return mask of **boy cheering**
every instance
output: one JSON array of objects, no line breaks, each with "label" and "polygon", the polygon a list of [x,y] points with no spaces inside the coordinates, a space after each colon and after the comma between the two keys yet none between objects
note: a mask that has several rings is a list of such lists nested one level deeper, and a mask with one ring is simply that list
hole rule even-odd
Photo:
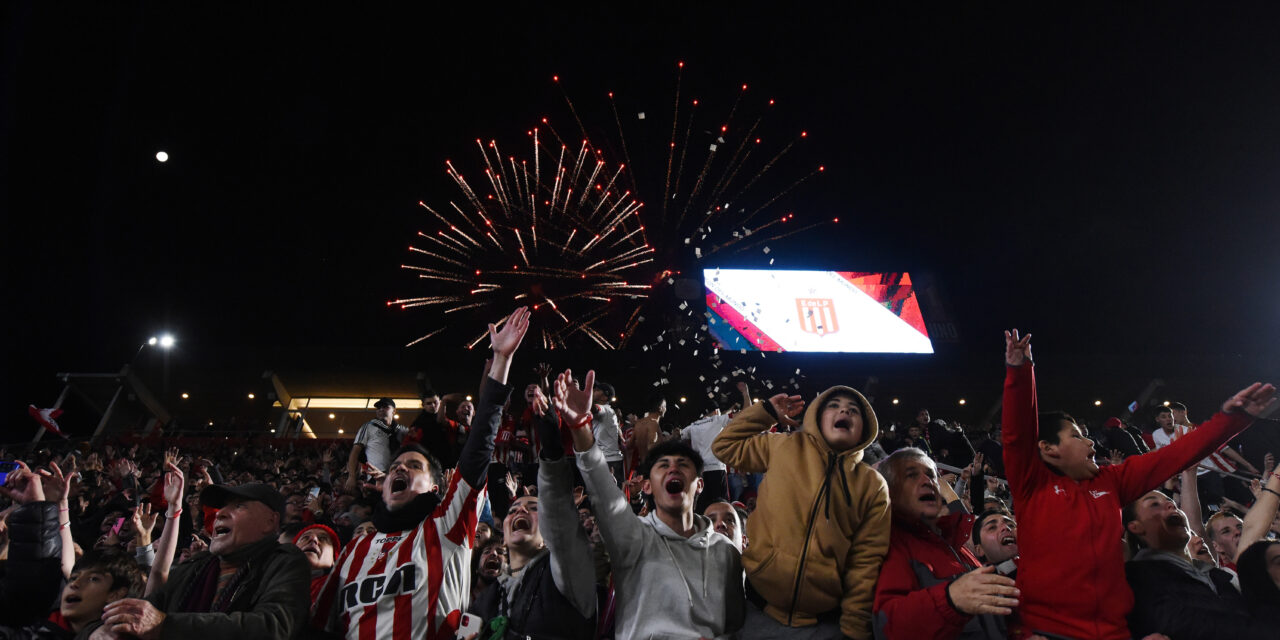
[{"label": "boy cheering", "polygon": [[1131,639],[1126,620],[1135,600],[1125,580],[1122,548],[1117,538],[1122,530],[1121,509],[1177,473],[1200,460],[1246,428],[1274,402],[1275,387],[1256,382],[1228,399],[1217,414],[1193,432],[1156,452],[1127,458],[1122,464],[1100,468],[1093,462],[1094,446],[1070,416],[1059,412],[1038,414],[1029,334],[1020,338],[1016,329],[1005,333],[1007,366],[1004,393],[1003,444],[1008,480],[1018,512],[1020,561],[1017,580],[1021,593],[1021,628],[1013,630],[1016,638],[1036,633],[1074,638]]}]

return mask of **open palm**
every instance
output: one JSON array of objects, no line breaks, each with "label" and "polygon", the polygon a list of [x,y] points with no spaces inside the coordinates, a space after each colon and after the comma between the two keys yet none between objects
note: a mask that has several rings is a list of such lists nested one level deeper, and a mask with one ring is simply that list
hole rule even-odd
[{"label": "open palm", "polygon": [[1256,382],[1240,391],[1227,400],[1222,407],[1223,412],[1228,412],[1239,410],[1255,417],[1262,417],[1271,411],[1275,402],[1276,389],[1273,385]]},{"label": "open palm", "polygon": [[518,348],[528,328],[530,313],[527,307],[522,307],[515,310],[507,319],[507,320],[499,331],[493,323],[488,326],[492,349],[495,354],[510,357]]},{"label": "open palm", "polygon": [[589,371],[585,379],[585,388],[580,389],[573,379],[571,370],[567,370],[556,378],[553,384],[554,390],[554,403],[557,410],[567,419],[569,424],[575,427],[584,421],[589,421],[592,401],[595,375],[593,371]]}]

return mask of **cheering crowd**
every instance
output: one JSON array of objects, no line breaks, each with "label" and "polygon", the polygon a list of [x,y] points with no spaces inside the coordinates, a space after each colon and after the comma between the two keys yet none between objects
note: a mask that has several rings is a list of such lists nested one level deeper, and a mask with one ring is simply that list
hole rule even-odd
[{"label": "cheering crowd", "polygon": [[1267,443],[1280,434],[1265,416],[1274,406],[1275,387],[1256,382],[1228,398],[1210,418],[1195,426],[1181,404],[1157,411],[1151,430],[1112,419],[1091,429],[1064,413],[1039,410],[1029,336],[1006,332],[1003,415],[998,426],[971,434],[922,410],[910,425],[881,425],[870,402],[854,388],[835,385],[811,398],[784,394],[754,401],[744,384],[730,406],[711,405],[690,425],[670,425],[661,396],[645,404],[644,415],[621,416],[611,403],[615,391],[593,375],[539,368],[525,388],[511,380],[512,362],[528,327],[529,311],[520,308],[489,334],[492,353],[477,395],[450,408],[432,391],[423,398],[424,413],[411,425],[397,424],[394,400],[384,398],[353,441],[115,441],[91,447],[49,446],[5,467],[0,583],[0,637],[9,638],[472,638],[597,639],[785,638],[934,639],[966,638],[1241,639],[1280,637],[1280,473]]}]

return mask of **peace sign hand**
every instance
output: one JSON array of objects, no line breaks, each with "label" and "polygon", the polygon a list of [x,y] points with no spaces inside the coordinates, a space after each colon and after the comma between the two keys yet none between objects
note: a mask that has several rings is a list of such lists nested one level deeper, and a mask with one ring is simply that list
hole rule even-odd
[{"label": "peace sign hand", "polygon": [[1015,367],[1021,366],[1026,362],[1032,359],[1030,345],[1031,334],[1029,333],[1019,338],[1019,331],[1015,328],[1010,331],[1005,331],[1006,355],[1006,364]]}]

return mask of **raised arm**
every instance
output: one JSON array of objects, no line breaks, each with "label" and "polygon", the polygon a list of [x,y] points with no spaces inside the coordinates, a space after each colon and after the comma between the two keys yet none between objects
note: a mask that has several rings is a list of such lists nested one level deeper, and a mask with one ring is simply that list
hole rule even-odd
[{"label": "raised arm", "polygon": [[1133,502],[1168,478],[1202,459],[1249,426],[1255,419],[1269,411],[1275,401],[1275,387],[1269,384],[1254,383],[1231,397],[1222,405],[1222,410],[1202,425],[1164,447],[1150,453],[1126,459],[1121,465],[1104,468],[1103,473],[1120,473],[1118,484],[1122,505]]},{"label": "raised arm", "polygon": [[749,389],[749,387],[745,381],[739,381],[736,386],[740,393],[742,398],[742,408],[745,409],[753,404],[753,401]]},{"label": "raised arm", "polygon": [[729,466],[742,471],[753,473],[765,472],[768,468],[773,443],[786,438],[786,434],[766,432],[769,428],[783,420],[788,420],[802,409],[804,404],[800,396],[788,396],[784,394],[777,394],[765,402],[754,404],[737,413],[714,440],[712,449],[717,458]]},{"label": "raised arm", "polygon": [[475,488],[484,486],[487,474],[487,468],[493,451],[495,435],[501,423],[503,405],[511,392],[507,381],[513,355],[518,348],[528,328],[530,314],[527,308],[522,307],[512,312],[500,331],[492,323],[488,326],[493,355],[489,368],[489,372],[480,389],[473,431],[467,439],[459,456],[458,472],[469,485]]},{"label": "raised arm", "polygon": [[593,371],[589,371],[584,380],[585,388],[580,389],[573,380],[571,371],[567,370],[553,382],[553,402],[571,436],[576,454],[576,462],[582,474],[585,487],[591,498],[597,523],[609,554],[616,566],[626,566],[634,563],[640,552],[644,525],[632,512],[625,496],[617,485],[600,450],[596,446],[591,427],[591,405],[595,376]]},{"label": "raised arm", "polygon": [[1196,468],[1192,467],[1183,471],[1181,475],[1182,480],[1179,506],[1187,516],[1190,530],[1201,538],[1207,538],[1201,513],[1201,505],[1198,494],[1198,480]]},{"label": "raised arm", "polygon": [[69,497],[72,483],[76,476],[74,472],[74,458],[69,460],[72,466],[65,475],[56,463],[50,461],[48,470],[42,470],[38,472],[49,500],[57,504],[59,519],[59,535],[61,542],[61,566],[63,578],[69,578],[73,569],[75,562],[74,544],[70,527]]},{"label": "raised arm", "polygon": [[1015,501],[1024,504],[1036,487],[1044,481],[1051,472],[1041,463],[1038,444],[1038,406],[1030,344],[1031,334],[1020,337],[1017,329],[1005,332],[1006,355],[1006,377],[1003,395],[1002,437],[1006,474]]},{"label": "raised arm", "polygon": [[565,458],[559,432],[559,415],[549,408],[549,401],[539,388],[535,393],[534,411],[540,436],[541,451],[537,483],[543,536],[549,552],[553,580],[557,588],[583,616],[591,617],[596,611],[595,577],[593,563],[583,561],[591,556],[591,548],[574,505],[572,491],[572,462]]},{"label": "raised arm", "polygon": [[173,562],[180,530],[179,522],[182,512],[185,482],[184,475],[180,468],[170,462],[168,466],[168,472],[164,474],[164,495],[167,505],[164,530],[155,550],[156,557],[150,572],[145,595],[148,596],[166,583]]},{"label": "raised arm", "polygon": [[1237,549],[1237,557],[1231,560],[1238,560],[1240,554],[1244,552],[1249,546],[1265,537],[1280,507],[1280,464],[1270,469],[1263,468],[1265,481],[1254,503],[1245,516],[1241,536]]}]

